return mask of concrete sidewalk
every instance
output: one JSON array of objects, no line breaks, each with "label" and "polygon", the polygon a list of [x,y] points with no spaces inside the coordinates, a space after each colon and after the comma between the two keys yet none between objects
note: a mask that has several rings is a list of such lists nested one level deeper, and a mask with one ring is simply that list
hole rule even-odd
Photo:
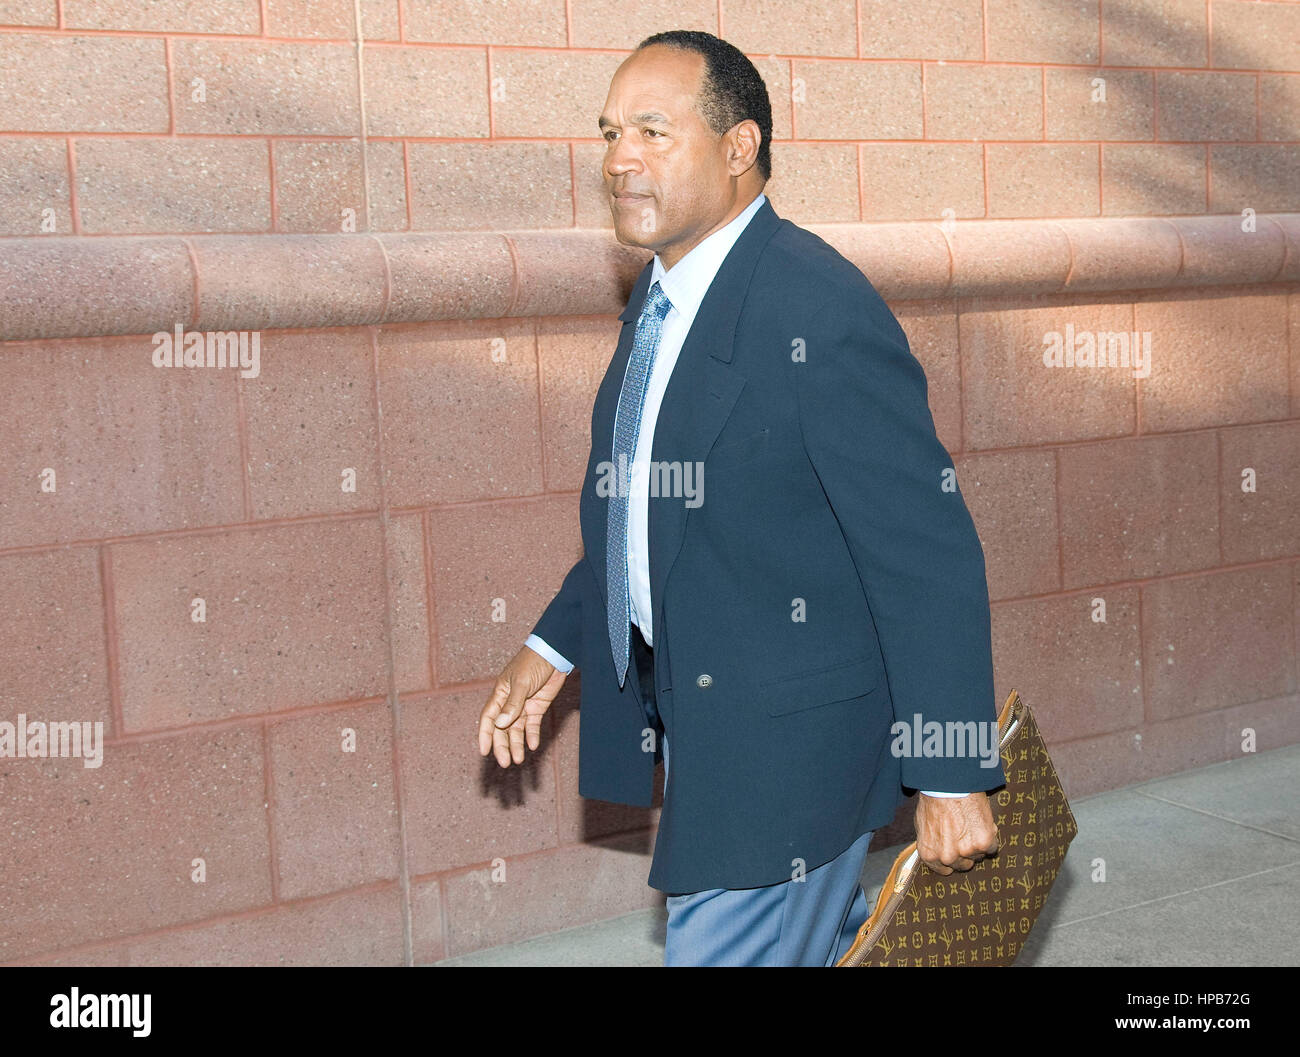
[{"label": "concrete sidewalk", "polygon": [[[1016,964],[1020,966],[1137,966],[1300,965],[1300,746],[1291,746],[1072,801],[1079,829],[1049,900]],[[658,908],[437,962],[441,966],[662,966],[665,912]],[[872,904],[898,847],[870,853],[863,882]]]}]

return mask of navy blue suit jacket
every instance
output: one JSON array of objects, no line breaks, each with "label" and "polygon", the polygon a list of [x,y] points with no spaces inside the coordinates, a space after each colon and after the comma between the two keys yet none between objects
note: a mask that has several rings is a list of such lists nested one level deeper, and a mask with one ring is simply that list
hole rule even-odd
[{"label": "navy blue suit jacket", "polygon": [[[702,503],[691,506],[683,495],[650,497],[648,530],[657,707],[671,745],[672,761],[648,883],[668,893],[768,885],[828,862],[865,832],[890,822],[907,789],[991,790],[1005,783],[1002,767],[984,768],[978,758],[908,757],[891,752],[893,721],[996,721],[987,590],[982,548],[928,409],[926,379],[895,317],[860,270],[819,237],[778,216],[767,201],[743,230],[709,288],[682,347],[659,412],[651,456],[656,465],[703,463]],[[607,499],[596,489],[610,458],[617,401],[652,268],[646,264],[623,312],[620,340],[595,399],[591,423],[592,448],[579,502],[584,552],[533,630],[581,669],[579,789],[581,796],[637,805],[651,804],[656,753],[648,750],[634,662],[621,689],[612,659],[606,619]]]}]

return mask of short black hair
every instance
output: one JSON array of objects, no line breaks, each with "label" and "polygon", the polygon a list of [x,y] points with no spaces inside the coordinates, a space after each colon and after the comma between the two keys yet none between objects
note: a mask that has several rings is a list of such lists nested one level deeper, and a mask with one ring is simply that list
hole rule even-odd
[{"label": "short black hair", "polygon": [[754,64],[735,46],[707,32],[690,30],[673,30],[655,34],[641,41],[635,51],[657,44],[698,53],[704,57],[706,66],[698,101],[700,113],[713,131],[721,136],[741,121],[752,120],[758,124],[761,137],[756,163],[765,182],[771,177],[770,147],[772,135],[771,105],[766,85]]}]

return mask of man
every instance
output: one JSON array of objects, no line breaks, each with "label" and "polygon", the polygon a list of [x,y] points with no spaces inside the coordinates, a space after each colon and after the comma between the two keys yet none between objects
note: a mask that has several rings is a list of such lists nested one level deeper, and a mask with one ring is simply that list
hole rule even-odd
[{"label": "man", "polygon": [[895,724],[995,723],[987,589],[982,549],[927,407],[925,377],[893,315],[859,270],[818,237],[778,217],[761,191],[770,174],[771,113],[765,86],[752,64],[734,47],[706,33],[675,31],[648,37],[616,71],[599,123],[607,145],[603,167],[618,241],[655,250],[629,298],[618,346],[595,400],[579,517],[585,550],[518,654],[505,666],[480,716],[479,751],[508,767],[539,747],[541,719],[573,666],[582,667],[579,788],[582,796],[649,806],[656,761],[665,762],[664,799],[648,884],[669,894],[665,965],[834,965],[867,915],[860,874],[872,832],[892,818],[907,789],[920,790],[915,817],[921,858],[940,874],[966,869],[998,847],[986,791],[1005,784],[999,760],[893,752],[915,740],[890,736]]}]

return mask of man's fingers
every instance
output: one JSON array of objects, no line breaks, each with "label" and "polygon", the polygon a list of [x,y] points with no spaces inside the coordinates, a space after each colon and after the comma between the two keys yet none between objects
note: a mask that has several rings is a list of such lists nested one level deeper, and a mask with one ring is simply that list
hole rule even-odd
[{"label": "man's fingers", "polygon": [[919,853],[920,860],[937,873],[945,876],[955,871],[968,871],[978,862],[988,857],[993,853],[971,849],[964,850],[960,844],[952,844],[932,854],[928,850]]},{"label": "man's fingers", "polygon": [[504,768],[510,766],[510,749],[507,732],[500,729],[494,729],[492,734],[494,755],[498,764]]},{"label": "man's fingers", "polygon": [[527,744],[529,749],[535,751],[539,748],[540,740],[542,717],[541,715],[531,714],[526,717],[525,727],[527,736]]},{"label": "man's fingers", "polygon": [[525,700],[521,697],[517,706],[512,709],[510,702],[512,692],[506,690],[505,684],[499,684],[481,715],[479,727],[479,750],[482,757],[492,753],[500,766],[507,767],[512,763],[522,764],[525,757],[525,747],[535,750],[540,746],[542,714],[524,713]]},{"label": "man's fingers", "polygon": [[525,759],[525,745],[526,739],[529,748],[536,749],[540,742],[540,726],[541,716],[529,715],[507,727],[499,727],[491,722],[490,729],[490,736],[496,761],[503,767],[508,767],[511,763],[522,764]]},{"label": "man's fingers", "polygon": [[511,706],[518,700],[514,715],[522,708],[523,700],[522,688],[507,667],[498,678],[480,717],[479,736],[480,755],[486,755],[495,743],[494,731],[508,727],[512,720]]},{"label": "man's fingers", "polygon": [[[494,754],[499,766],[524,763],[527,749],[536,750],[540,745],[542,716],[552,703],[567,675],[559,672],[549,664],[543,666],[518,657],[502,671],[480,716],[478,740],[480,755]],[[550,673],[538,686],[544,671]],[[525,648],[520,655],[532,653]]]},{"label": "man's fingers", "polygon": [[493,738],[493,732],[496,728],[494,720],[500,712],[507,696],[507,688],[503,682],[498,681],[493,690],[481,714],[478,734],[479,750],[481,756],[485,756],[492,750]]},{"label": "man's fingers", "polygon": [[948,844],[938,858],[942,864],[958,871],[969,870],[974,864],[972,859],[960,852],[958,844]]},{"label": "man's fingers", "polygon": [[512,760],[515,764],[522,764],[525,758],[524,747],[524,730],[522,725],[516,724],[507,729]]}]

